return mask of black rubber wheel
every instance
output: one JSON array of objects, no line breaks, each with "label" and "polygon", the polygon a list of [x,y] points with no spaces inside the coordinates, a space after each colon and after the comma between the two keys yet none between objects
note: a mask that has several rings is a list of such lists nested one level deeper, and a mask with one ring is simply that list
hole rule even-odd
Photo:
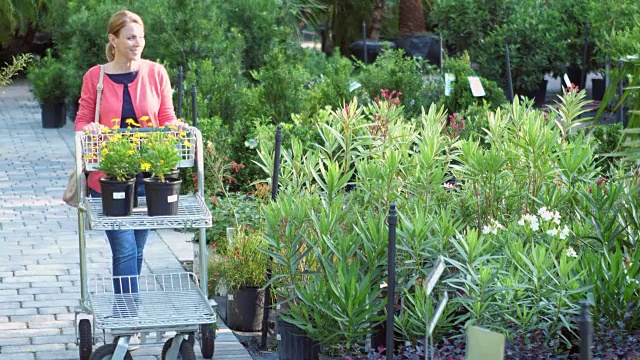
[{"label": "black rubber wheel", "polygon": [[91,322],[87,319],[81,319],[78,324],[79,344],[79,360],[88,360],[90,359],[93,348],[92,327]]},{"label": "black rubber wheel", "polygon": [[192,347],[194,347],[195,343],[195,333],[189,333],[188,336],[185,341]]},{"label": "black rubber wheel", "polygon": [[212,359],[215,349],[215,342],[216,334],[213,328],[214,324],[200,324],[200,338],[201,352],[202,356],[206,359]]},{"label": "black rubber wheel", "polygon": [[[90,360],[111,360],[114,353],[116,349],[117,344],[107,344],[100,347],[91,355]],[[129,351],[127,351],[124,358],[126,360],[133,360],[133,359]]]},{"label": "black rubber wheel", "polygon": [[[194,360],[196,359],[194,350],[192,345],[191,345],[184,339],[180,345],[178,356],[176,360]],[[166,360],[166,356],[173,342],[173,337],[172,339],[167,340],[163,346],[161,357],[162,360]],[[169,359],[172,360],[174,359]]]}]

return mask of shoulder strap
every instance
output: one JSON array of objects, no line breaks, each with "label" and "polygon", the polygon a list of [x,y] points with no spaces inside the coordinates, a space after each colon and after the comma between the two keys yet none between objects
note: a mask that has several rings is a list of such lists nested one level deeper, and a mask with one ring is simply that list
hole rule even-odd
[{"label": "shoulder strap", "polygon": [[97,93],[96,102],[95,113],[94,122],[99,122],[100,108],[101,96],[103,88],[104,69],[104,65],[100,65],[100,74],[99,81],[97,87]]}]

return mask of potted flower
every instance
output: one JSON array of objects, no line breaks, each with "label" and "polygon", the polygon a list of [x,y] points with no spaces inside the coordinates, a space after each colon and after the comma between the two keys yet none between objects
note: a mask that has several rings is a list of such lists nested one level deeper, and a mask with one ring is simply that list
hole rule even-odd
[{"label": "potted flower", "polygon": [[104,172],[105,176],[100,179],[103,209],[104,214],[108,216],[126,216],[131,215],[133,206],[135,184],[136,178],[136,174],[140,172],[140,161],[139,154],[137,149],[139,141],[139,133],[133,134],[129,132],[108,134],[109,130],[105,130],[107,133],[105,140],[100,144],[98,156],[99,156],[99,162],[98,169]]},{"label": "potted flower", "polygon": [[266,283],[266,268],[269,256],[258,249],[265,247],[262,232],[247,226],[235,229],[232,243],[221,254],[216,254],[210,266],[215,277],[227,287],[226,322],[230,329],[240,331],[261,331],[262,323],[264,308],[265,292],[263,287]]},{"label": "potted flower", "polygon": [[144,179],[148,216],[157,216],[176,215],[178,210],[180,188],[182,180],[169,175],[178,170],[178,165],[182,158],[179,149],[183,146],[194,146],[187,141],[183,139],[185,135],[183,131],[159,131],[144,135],[141,143],[140,160],[140,167],[143,172],[149,172],[152,177]]},{"label": "potted flower", "polygon": [[66,115],[65,105],[66,95],[67,70],[62,62],[52,56],[49,50],[46,56],[39,58],[29,67],[27,76],[31,83],[31,91],[35,99],[40,103],[41,107],[42,124],[43,128],[58,128],[64,126]]}]

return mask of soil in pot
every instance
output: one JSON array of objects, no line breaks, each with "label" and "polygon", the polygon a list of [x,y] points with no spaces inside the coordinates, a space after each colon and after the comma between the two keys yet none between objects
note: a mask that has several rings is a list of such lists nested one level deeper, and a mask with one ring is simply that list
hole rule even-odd
[{"label": "soil in pot", "polygon": [[181,180],[169,180],[162,182],[155,178],[150,178],[148,179],[144,179],[145,193],[147,205],[147,211],[149,216],[172,216],[177,215],[178,211]]},{"label": "soil in pot", "polygon": [[229,292],[227,296],[227,302],[226,313],[227,325],[230,329],[238,331],[261,331],[262,327],[262,322],[264,310],[264,303],[265,291],[259,287],[245,286],[240,286],[239,288]]},{"label": "soil in pot", "polygon": [[128,216],[132,214],[135,184],[136,179],[134,178],[127,181],[119,181],[103,178],[100,181],[101,187],[103,212],[105,216]]},{"label": "soil in pot", "polygon": [[319,360],[319,354],[320,344],[307,336],[305,332],[296,326],[285,321],[278,317],[276,320],[278,332],[280,339],[278,343],[278,356],[279,360],[296,360],[300,359],[315,360]]}]

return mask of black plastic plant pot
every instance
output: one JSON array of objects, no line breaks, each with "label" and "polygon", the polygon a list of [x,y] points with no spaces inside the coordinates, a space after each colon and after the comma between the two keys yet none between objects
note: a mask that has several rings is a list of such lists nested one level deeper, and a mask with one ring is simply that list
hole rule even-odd
[{"label": "black plastic plant pot", "polygon": [[65,103],[42,103],[41,108],[42,128],[59,128],[65,125],[66,121],[66,107]]},{"label": "black plastic plant pot", "polygon": [[136,178],[126,181],[118,181],[105,178],[101,178],[100,181],[102,196],[102,200],[103,212],[105,216],[128,216],[132,214],[135,184]]},{"label": "black plastic plant pot", "polygon": [[276,321],[279,336],[278,349],[278,360],[296,360],[300,359],[315,360],[319,360],[319,354],[320,344],[307,336],[303,330],[294,325],[289,323],[278,317]]},{"label": "black plastic plant pot", "polygon": [[162,182],[155,178],[144,179],[147,208],[147,212],[149,216],[170,216],[177,215],[179,203],[179,195],[182,180],[169,180]]},{"label": "black plastic plant pot", "polygon": [[604,79],[592,79],[592,99],[596,101],[601,101],[603,100],[606,89],[606,84]]},{"label": "black plastic plant pot", "polygon": [[259,287],[245,286],[240,286],[239,288],[228,293],[227,298],[227,325],[230,329],[238,331],[249,331],[247,332],[261,331],[262,327],[262,322],[264,310],[264,303],[265,291]]}]

